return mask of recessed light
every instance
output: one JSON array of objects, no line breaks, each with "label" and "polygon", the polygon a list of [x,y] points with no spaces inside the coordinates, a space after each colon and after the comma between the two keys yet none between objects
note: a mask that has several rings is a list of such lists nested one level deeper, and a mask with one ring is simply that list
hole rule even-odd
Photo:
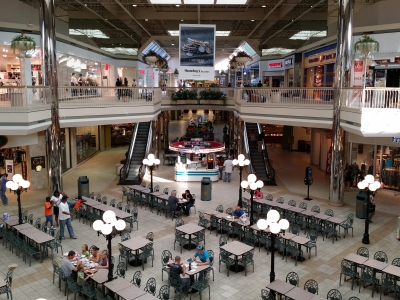
[{"label": "recessed light", "polygon": [[103,19],[106,21],[108,21],[108,19]]},{"label": "recessed light", "polygon": [[253,18],[251,21],[254,22]]},{"label": "recessed light", "polygon": [[181,19],[181,23],[182,22],[185,20]]},{"label": "recessed light", "polygon": [[85,7],[87,7],[87,4],[84,4]]},{"label": "recessed light", "polygon": [[145,19],[146,23],[148,20],[149,19]]},{"label": "recessed light", "polygon": [[262,8],[266,8],[266,5],[262,5]]},{"label": "recessed light", "polygon": [[173,46],[174,46],[174,43],[170,44]]},{"label": "recessed light", "polygon": [[131,5],[134,7],[137,7],[137,5],[135,4]]},{"label": "recessed light", "polygon": [[180,7],[180,5],[178,4],[176,4],[176,7]]}]

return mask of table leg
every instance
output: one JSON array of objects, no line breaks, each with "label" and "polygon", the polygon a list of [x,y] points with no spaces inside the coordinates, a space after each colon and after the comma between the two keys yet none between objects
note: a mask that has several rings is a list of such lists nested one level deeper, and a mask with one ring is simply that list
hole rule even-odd
[{"label": "table leg", "polygon": [[[297,261],[301,261],[299,262],[305,261],[305,258],[299,254],[298,258],[297,256]],[[298,244],[298,248],[300,254],[301,252],[301,244]]]}]

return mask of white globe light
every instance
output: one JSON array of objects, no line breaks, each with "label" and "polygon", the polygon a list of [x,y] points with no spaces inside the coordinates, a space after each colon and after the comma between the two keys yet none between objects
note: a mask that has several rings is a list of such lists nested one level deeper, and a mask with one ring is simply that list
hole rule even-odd
[{"label": "white globe light", "polygon": [[14,182],[12,182],[12,186],[11,189],[14,190],[18,190],[19,186],[20,185]]},{"label": "white globe light", "polygon": [[239,166],[243,167],[244,166],[244,162],[243,161],[239,161]]},{"label": "white globe light", "polygon": [[270,220],[271,224],[273,222],[278,222],[278,221],[280,217],[280,215],[278,211],[271,209],[267,214],[267,220]]},{"label": "white globe light", "polygon": [[155,158],[154,154],[149,154],[148,156],[148,160],[153,161]]},{"label": "white globe light", "polygon": [[12,181],[7,181],[6,184],[6,188],[14,190],[14,182]]},{"label": "white globe light", "polygon": [[381,187],[381,183],[379,181],[375,181],[372,185],[373,185],[377,188],[375,189],[380,189]]},{"label": "white globe light", "polygon": [[259,219],[257,222],[257,227],[261,230],[265,230],[268,226],[268,224],[266,220],[264,219]]},{"label": "white globe light", "polygon": [[111,219],[109,223],[111,226],[115,226],[115,225],[117,221],[118,220],[114,217],[112,220]]},{"label": "white globe light", "polygon": [[19,174],[15,174],[12,179],[14,182],[18,184],[21,180],[23,180],[22,176]]},{"label": "white globe light", "polygon": [[375,180],[374,176],[370,174],[369,174],[365,176],[365,181],[369,184],[373,183]]},{"label": "white globe light", "polygon": [[279,225],[282,230],[286,230],[288,229],[290,224],[289,225],[289,221],[285,219],[281,219],[278,224],[279,224]]},{"label": "white globe light", "polygon": [[372,191],[376,191],[377,190],[376,185],[375,187],[372,183],[370,186],[369,184],[369,190]]},{"label": "white globe light", "polygon": [[109,235],[112,231],[112,226],[109,224],[104,224],[101,230],[101,232],[105,235]]},{"label": "white globe light", "polygon": [[276,234],[280,232],[280,227],[278,223],[273,222],[273,223],[270,224],[270,229],[271,233]]},{"label": "white globe light", "polygon": [[21,187],[26,189],[27,188],[31,187],[30,186],[30,182],[29,181],[25,181],[25,179],[21,184],[20,182]]},{"label": "white globe light", "polygon": [[155,165],[159,165],[160,163],[160,159],[155,159],[154,161]]},{"label": "white globe light", "polygon": [[125,221],[121,219],[117,221],[116,220],[115,227],[118,231],[121,231],[125,229],[126,225]]},{"label": "white globe light", "polygon": [[115,212],[114,212],[110,210],[109,210],[105,212],[104,211],[103,218],[104,222],[107,223],[111,223],[116,217]]},{"label": "white globe light", "polygon": [[243,161],[245,158],[246,157],[242,154],[239,154],[238,159],[239,161]]},{"label": "white globe light", "polygon": [[232,164],[236,166],[238,164],[238,160],[236,159],[235,158],[232,162]]},{"label": "white globe light", "polygon": [[249,174],[248,176],[248,180],[251,184],[251,182],[255,182],[257,179],[256,175],[254,174]]},{"label": "white globe light", "polygon": [[248,187],[248,182],[246,181],[242,181],[241,183],[241,187],[245,189],[246,188]]},{"label": "white globe light", "polygon": [[365,189],[366,188],[366,184],[365,181],[360,181],[359,183],[358,181],[357,187],[361,190]]},{"label": "white globe light", "polygon": [[257,189],[257,184],[255,182],[251,182],[250,185],[250,189],[254,191],[255,190]]},{"label": "white globe light", "polygon": [[149,160],[147,159],[143,159],[142,163],[145,165],[148,165],[149,164]]},{"label": "white globe light", "polygon": [[96,220],[93,224],[92,226],[95,231],[100,231],[102,228],[104,224],[102,220]]},{"label": "white globe light", "polygon": [[244,162],[245,165],[249,165],[250,164],[250,160],[249,159],[245,159]]},{"label": "white globe light", "polygon": [[264,185],[263,181],[259,180],[256,182],[258,188],[262,188]]}]

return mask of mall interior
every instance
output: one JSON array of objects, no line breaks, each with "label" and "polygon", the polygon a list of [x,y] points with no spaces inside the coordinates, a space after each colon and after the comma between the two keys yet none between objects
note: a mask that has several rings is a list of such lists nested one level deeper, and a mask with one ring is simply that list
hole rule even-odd
[{"label": "mall interior", "polygon": [[[203,299],[278,299],[279,294],[289,299],[370,299],[374,296],[396,300],[400,293],[400,118],[400,24],[398,20],[399,0],[123,0],[107,1],[85,0],[0,0],[0,131],[0,174],[8,174],[9,182],[19,173],[23,180],[12,185],[1,184],[2,202],[0,209],[0,299],[61,299],[87,296],[91,299]],[[57,272],[71,249],[80,255],[83,244],[108,251],[113,279],[101,268],[87,278],[89,292]],[[195,254],[198,244],[214,256],[212,266],[194,276],[186,274],[182,278],[191,280],[191,293],[182,293],[172,284],[163,257],[167,249],[172,259],[179,255],[184,263]],[[69,203],[79,196],[91,198],[76,211],[71,207],[71,221],[75,239],[64,229],[64,238],[60,240],[60,227],[47,229],[45,211],[46,197],[51,197],[57,189],[69,197]],[[213,54],[212,78],[185,77],[182,56],[193,58],[207,57],[209,48]],[[92,228],[106,210],[116,211],[117,218],[137,221],[120,232],[103,235]],[[180,199],[188,189],[196,201],[188,213],[172,218],[171,207],[162,208],[174,190]],[[214,41],[197,40],[187,43],[180,36],[180,27],[215,26]],[[289,229],[272,233],[270,208],[289,221]],[[206,228],[203,240],[195,240],[202,235],[181,232],[180,225],[189,228]],[[246,219],[235,222],[229,216],[240,203]],[[129,251],[128,265],[121,256],[124,239]],[[230,180],[223,180],[233,158],[234,165]],[[363,282],[369,270],[376,283]],[[291,272],[298,276],[296,285],[286,277]],[[259,220],[267,218],[269,228],[262,230]],[[260,183],[261,199],[256,200],[257,179]],[[142,258],[150,244],[153,257]],[[316,280],[316,289],[308,289],[309,280]],[[369,255],[358,255],[364,246]],[[157,56],[158,62],[148,60],[149,56]],[[199,296],[198,286],[206,287]],[[244,63],[237,62],[244,55]]]}]

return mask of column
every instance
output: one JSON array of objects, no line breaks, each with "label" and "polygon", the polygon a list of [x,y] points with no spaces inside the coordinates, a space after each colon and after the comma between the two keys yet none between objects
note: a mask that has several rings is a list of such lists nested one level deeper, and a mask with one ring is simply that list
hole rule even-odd
[{"label": "column", "polygon": [[57,72],[56,51],[55,28],[54,0],[39,0],[39,23],[41,30],[42,65],[43,75],[43,85],[50,88],[44,93],[44,98],[47,103],[51,103],[51,124],[46,131],[47,160],[48,174],[49,178],[48,193],[51,194],[57,189],[61,191],[63,190],[61,171],[61,156],[60,133],[59,113],[58,90]]},{"label": "column", "polygon": [[351,57],[352,53],[352,36],[354,0],[339,0],[337,31],[337,44],[335,82],[334,83],[334,104],[333,115],[332,138],[332,158],[330,183],[329,204],[336,206],[342,206],[344,199],[343,173],[344,141],[344,130],[340,127],[341,101],[340,103],[342,88],[348,87],[350,83]]},{"label": "column", "polygon": [[74,127],[72,128],[70,128],[70,142],[71,160],[71,168],[76,168],[77,166],[77,153],[76,134],[76,128]]},{"label": "column", "polygon": [[47,164],[42,167],[44,168],[40,171],[32,170],[31,163],[31,157],[42,157],[46,156],[46,144],[45,135],[43,131],[37,133],[38,137],[38,143],[33,145],[26,146],[26,156],[28,176],[29,180],[31,184],[30,187],[31,190],[39,190],[47,188],[47,172],[48,168]]},{"label": "column", "polygon": [[31,64],[30,58],[20,58],[20,62],[21,78],[21,85],[26,87],[25,88],[25,95],[24,104],[28,105],[32,104],[33,96],[33,90],[31,89],[27,89],[26,86],[30,86],[32,85]]}]

